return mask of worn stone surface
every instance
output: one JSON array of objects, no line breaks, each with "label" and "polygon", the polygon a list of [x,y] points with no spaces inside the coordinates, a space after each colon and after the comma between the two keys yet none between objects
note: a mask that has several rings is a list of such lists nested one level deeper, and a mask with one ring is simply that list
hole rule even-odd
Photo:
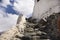
[{"label": "worn stone surface", "polygon": [[[59,30],[60,30],[59,28],[60,26],[58,26],[59,24],[57,24],[58,17],[60,16],[60,13],[54,13],[45,19],[46,19],[47,21],[44,21],[42,18],[40,21],[36,22],[36,19],[31,19],[30,17],[27,21],[28,22],[26,28],[25,28],[25,31],[24,31],[25,33],[24,34],[26,36],[30,37],[31,35],[32,39],[31,40],[34,39],[33,37],[35,37],[36,36],[36,40],[39,40],[37,39],[38,37],[39,39],[50,39],[50,40],[59,40],[60,36],[59,36],[60,34],[59,33],[60,31]],[[37,36],[39,36],[37,37]],[[30,20],[29,19],[30,19]],[[29,21],[28,20],[29,20]],[[59,22],[58,22],[59,23]],[[59,30],[58,30],[59,29]]]}]

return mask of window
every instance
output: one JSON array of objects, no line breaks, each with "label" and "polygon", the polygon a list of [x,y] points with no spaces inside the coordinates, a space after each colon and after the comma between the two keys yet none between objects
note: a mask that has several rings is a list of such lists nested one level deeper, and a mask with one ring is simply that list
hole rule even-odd
[{"label": "window", "polygon": [[38,3],[40,0],[37,0]]}]

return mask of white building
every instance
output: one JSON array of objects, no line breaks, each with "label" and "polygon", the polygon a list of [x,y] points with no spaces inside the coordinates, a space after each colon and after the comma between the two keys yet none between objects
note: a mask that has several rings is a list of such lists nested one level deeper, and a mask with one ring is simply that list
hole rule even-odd
[{"label": "white building", "polygon": [[32,17],[33,18],[40,20],[42,17],[43,19],[47,17],[53,13],[55,13],[60,12],[60,0],[35,0],[35,4]]}]

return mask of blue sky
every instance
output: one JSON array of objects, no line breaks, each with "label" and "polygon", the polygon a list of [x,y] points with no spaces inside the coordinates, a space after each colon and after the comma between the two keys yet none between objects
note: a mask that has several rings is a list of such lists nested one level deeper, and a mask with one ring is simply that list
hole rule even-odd
[{"label": "blue sky", "polygon": [[1,32],[5,30],[10,28],[15,25],[17,21],[18,15],[22,13],[24,15],[27,17],[31,16],[33,11],[34,1],[35,0],[0,0],[0,32]]}]

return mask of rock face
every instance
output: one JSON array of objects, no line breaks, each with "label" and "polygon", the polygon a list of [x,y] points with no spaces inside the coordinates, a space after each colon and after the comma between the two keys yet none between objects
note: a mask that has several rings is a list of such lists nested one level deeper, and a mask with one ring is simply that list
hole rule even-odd
[{"label": "rock face", "polygon": [[51,15],[47,18],[47,23],[45,29],[44,27],[44,31],[50,36],[50,39],[55,40],[59,40],[60,36],[58,35],[60,35],[60,31],[58,30],[60,30],[60,26],[59,25],[58,19],[60,15],[60,13],[55,13]]},{"label": "rock face", "polygon": [[45,18],[51,15],[51,14],[60,12],[60,0],[35,0],[35,4],[33,13],[32,18],[35,19],[33,18],[40,20],[41,18]]},{"label": "rock face", "polygon": [[60,28],[60,25],[59,27],[60,23],[59,20],[60,22],[59,18],[60,20],[60,13],[54,13],[45,19],[48,21],[45,21],[42,19],[37,22],[36,23],[36,19],[29,18],[27,21],[27,23],[24,33],[24,37],[30,38],[28,39],[31,40],[41,40],[39,39],[43,40],[41,39],[48,40],[60,40],[60,30],[59,32]]}]

